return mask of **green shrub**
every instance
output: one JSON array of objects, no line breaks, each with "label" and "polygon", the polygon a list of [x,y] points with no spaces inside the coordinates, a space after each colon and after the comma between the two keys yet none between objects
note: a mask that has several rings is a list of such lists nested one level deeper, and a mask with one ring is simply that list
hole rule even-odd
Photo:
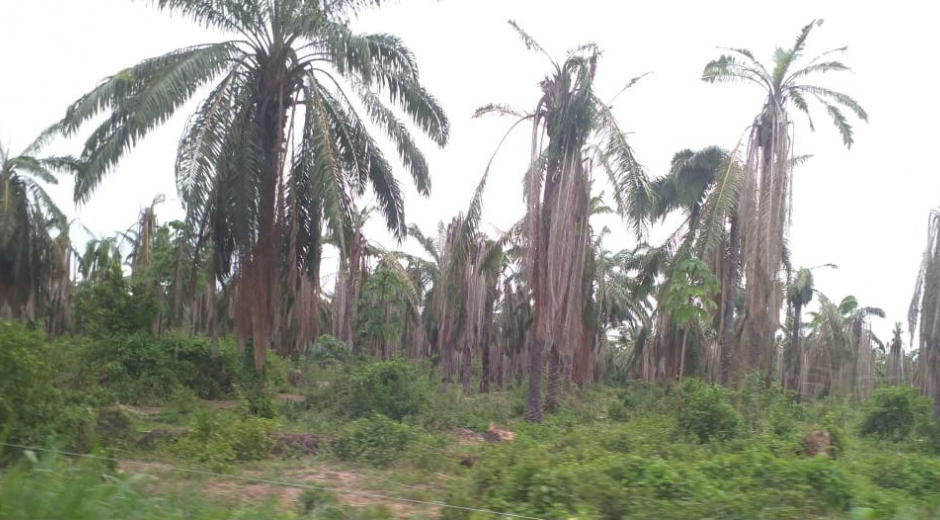
[{"label": "green shrub", "polygon": [[47,346],[44,333],[29,329],[19,322],[0,321],[0,434],[9,430],[8,441],[27,444],[54,444],[74,441],[76,430],[63,431],[64,402],[60,393],[53,385],[52,368],[46,361]]},{"label": "green shrub", "polygon": [[188,426],[188,432],[171,448],[174,453],[183,458],[207,464],[216,469],[223,469],[228,465],[237,461],[263,460],[270,455],[272,444],[270,434],[276,425],[275,421],[251,416],[242,416],[232,413],[222,413],[205,409],[195,413]]},{"label": "green shrub", "polygon": [[290,393],[292,390],[289,380],[289,376],[291,369],[290,363],[286,360],[277,355],[273,350],[266,351],[266,357],[264,369],[265,379],[265,387],[268,392],[275,393]]},{"label": "green shrub", "polygon": [[337,457],[343,460],[348,460],[364,462],[377,467],[385,466],[398,458],[413,439],[413,435],[409,427],[380,414],[376,414],[371,417],[361,418],[347,425],[333,441],[332,448]]},{"label": "green shrub", "polygon": [[683,381],[679,390],[680,396],[680,402],[677,415],[677,428],[682,434],[691,435],[697,438],[699,442],[706,443],[713,439],[725,440],[735,437],[738,431],[739,420],[736,412],[728,401],[724,390],[716,385],[708,385],[697,379],[690,378]]},{"label": "green shrub", "polygon": [[396,358],[388,361],[367,362],[349,367],[325,386],[315,386],[308,398],[311,405],[322,409],[331,408],[339,414],[354,418],[367,417],[373,414],[380,414],[398,421],[410,415],[418,415],[427,410],[433,392],[427,374],[404,359]]},{"label": "green shrub", "polygon": [[788,437],[797,434],[801,429],[801,424],[807,418],[805,409],[796,399],[796,395],[790,392],[784,393],[777,387],[764,391],[761,395],[760,401],[765,428],[775,435],[781,437]]},{"label": "green shrub", "polygon": [[346,363],[350,360],[351,355],[349,346],[344,342],[330,335],[324,334],[317,338],[312,348],[308,351],[307,358],[309,362],[314,363],[324,368],[331,365],[340,365]]},{"label": "green shrub", "polygon": [[66,461],[50,457],[39,457],[35,464],[25,460],[13,468],[7,468],[0,476],[0,520],[40,520],[65,518],[79,520],[118,519],[137,520],[141,519],[198,520],[244,518],[286,519],[294,517],[275,509],[272,503],[248,506],[227,506],[209,502],[201,495],[196,486],[180,487],[182,491],[168,496],[153,493],[152,486],[139,475],[114,475],[102,464],[85,461]]},{"label": "green shrub", "polygon": [[925,420],[930,412],[930,399],[919,397],[917,389],[901,386],[877,388],[866,405],[864,417],[860,432],[862,436],[876,437],[896,441],[908,439],[916,424]]}]

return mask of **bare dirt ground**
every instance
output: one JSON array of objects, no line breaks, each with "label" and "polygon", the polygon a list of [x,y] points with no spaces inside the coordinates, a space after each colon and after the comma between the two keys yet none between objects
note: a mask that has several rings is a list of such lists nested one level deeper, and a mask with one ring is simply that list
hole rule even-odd
[{"label": "bare dirt ground", "polygon": [[[289,509],[299,507],[298,500],[306,487],[327,489],[336,493],[340,504],[355,507],[385,507],[398,518],[408,518],[421,513],[432,517],[437,516],[440,508],[393,499],[399,494],[376,490],[376,484],[389,481],[352,470],[334,468],[325,463],[312,463],[307,462],[306,467],[287,468],[275,473],[253,470],[242,470],[230,476],[224,475],[209,477],[191,476],[175,471],[172,466],[161,463],[120,463],[117,470],[132,474],[142,474],[154,477],[154,490],[163,492],[180,491],[193,486],[198,481],[198,488],[204,496],[220,500],[230,504],[255,504],[274,499],[280,508]],[[433,485],[412,486],[426,492],[433,491]],[[240,480],[245,477],[252,480]]]}]

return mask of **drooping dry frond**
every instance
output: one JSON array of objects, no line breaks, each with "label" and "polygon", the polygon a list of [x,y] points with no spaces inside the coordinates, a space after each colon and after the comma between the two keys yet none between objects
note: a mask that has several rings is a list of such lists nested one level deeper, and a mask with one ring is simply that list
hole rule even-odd
[{"label": "drooping dry frond", "polygon": [[928,238],[918,275],[908,317],[908,324],[912,342],[916,331],[918,340],[918,353],[917,376],[922,394],[934,397],[934,415],[937,416],[940,409],[940,331],[940,267],[940,210],[931,210],[928,221]]}]

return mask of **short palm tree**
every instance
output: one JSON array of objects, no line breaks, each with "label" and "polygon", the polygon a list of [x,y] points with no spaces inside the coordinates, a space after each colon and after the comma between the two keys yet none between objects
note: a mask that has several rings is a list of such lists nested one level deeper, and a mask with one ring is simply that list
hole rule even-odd
[{"label": "short palm tree", "polygon": [[[665,266],[665,275],[670,278],[676,266],[694,256],[705,259],[710,271],[720,278],[722,292],[717,295],[712,322],[717,333],[718,347],[717,351],[719,379],[726,385],[730,384],[734,352],[733,339],[735,327],[734,302],[740,279],[741,228],[737,212],[742,178],[740,165],[730,153],[716,146],[710,146],[697,151],[683,150],[674,155],[669,173],[653,181],[652,185],[655,196],[649,207],[649,218],[654,221],[664,218],[673,211],[681,211],[684,215],[683,225],[667,241],[665,249],[672,250],[671,259]],[[668,323],[669,313],[661,313],[660,318],[660,332],[672,330]],[[659,336],[661,342],[667,339]]]},{"label": "short palm tree", "polygon": [[901,322],[896,322],[895,326],[892,333],[892,340],[890,344],[886,358],[886,377],[888,385],[900,385],[905,378],[903,349],[902,330]]},{"label": "short palm tree", "polygon": [[746,300],[743,337],[748,346],[748,368],[753,371],[758,371],[763,355],[765,363],[769,363],[778,321],[778,276],[782,260],[786,230],[789,222],[790,208],[791,160],[790,107],[806,114],[813,129],[808,102],[815,101],[824,108],[841,134],[844,145],[850,148],[853,143],[853,129],[843,111],[847,109],[865,122],[869,115],[851,96],[805,82],[813,75],[850,70],[843,63],[829,59],[834,54],[844,52],[845,47],[825,52],[801,66],[807,40],[812,30],[823,23],[815,20],[803,28],[790,49],[778,49],[769,68],[760,63],[748,49],[735,49],[706,65],[701,79],[710,83],[742,81],[757,84],[766,94],[764,106],[750,127],[740,203],[740,217],[745,224],[743,232],[743,259]]},{"label": "short palm tree", "polygon": [[874,366],[872,346],[877,340],[870,330],[870,317],[885,317],[884,311],[876,307],[861,306],[854,296],[847,296],[837,304],[819,293],[819,310],[811,312],[810,333],[808,339],[806,379],[801,383],[804,395],[819,396],[828,394],[844,397],[866,398],[873,388]]},{"label": "short palm tree", "polygon": [[[233,304],[237,337],[253,340],[256,364],[260,367],[281,318],[280,308],[301,297],[302,279],[318,280],[320,230],[322,223],[338,228],[347,214],[349,197],[372,187],[388,226],[399,238],[405,235],[402,195],[392,169],[366,124],[371,121],[391,141],[421,194],[428,194],[431,186],[427,162],[407,127],[381,97],[396,105],[439,146],[448,142],[448,121],[436,100],[422,87],[414,55],[399,38],[386,34],[355,34],[348,27],[349,18],[372,2],[360,0],[309,1],[299,0],[155,0],[158,8],[177,13],[232,36],[231,40],[182,48],[145,61],[110,76],[73,104],[57,127],[71,135],[90,119],[104,113],[108,115],[87,139],[82,156],[86,164],[76,181],[75,199],[84,202],[100,181],[138,141],[163,122],[205,85],[215,85],[190,119],[179,145],[176,167],[177,184],[191,226],[213,243],[215,275],[222,280],[237,272]],[[362,116],[355,103],[365,108]]]},{"label": "short palm tree", "polygon": [[[56,172],[71,171],[77,166],[73,159],[66,157],[42,157],[38,155],[45,140],[44,135],[17,156],[0,144],[0,318],[36,319],[37,305],[42,305],[50,282],[49,278],[62,261],[57,254],[59,250],[49,233],[50,228],[66,229],[67,225],[65,217],[44,188],[44,184],[57,184]],[[70,250],[66,247],[62,254],[70,255]]]},{"label": "short palm tree", "polygon": [[792,311],[789,316],[790,330],[790,340],[784,356],[784,366],[783,389],[795,391],[798,396],[802,393],[803,351],[803,325],[802,321],[803,309],[811,302],[815,292],[813,275],[811,269],[801,268],[795,274],[788,284],[786,291],[787,302]]}]

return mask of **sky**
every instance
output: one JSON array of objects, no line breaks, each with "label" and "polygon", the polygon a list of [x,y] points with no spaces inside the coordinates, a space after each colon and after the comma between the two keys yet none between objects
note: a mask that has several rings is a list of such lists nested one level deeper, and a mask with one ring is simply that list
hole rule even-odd
[{"label": "sky", "polygon": [[[940,205],[940,177],[931,151],[937,139],[940,104],[934,101],[940,70],[927,64],[940,47],[928,4],[915,0],[868,4],[841,0],[814,1],[792,0],[783,4],[737,0],[624,2],[593,0],[402,0],[362,14],[353,24],[354,31],[392,33],[402,38],[416,54],[423,83],[441,102],[451,121],[450,143],[444,150],[422,138],[434,185],[429,199],[416,194],[404,169],[398,169],[406,194],[406,218],[430,234],[464,208],[510,122],[499,118],[472,119],[475,108],[494,101],[531,111],[540,96],[537,84],[551,69],[545,57],[528,51],[506,22],[514,19],[559,60],[574,46],[593,41],[604,51],[595,85],[602,99],[614,96],[632,77],[651,72],[615,101],[614,112],[651,177],[663,175],[676,151],[716,145],[732,149],[762,106],[762,93],[752,85],[710,85],[699,80],[704,64],[722,54],[720,47],[744,47],[769,62],[776,47],[789,47],[802,27],[814,19],[826,20],[809,38],[807,56],[847,44],[849,52],[840,58],[854,71],[815,78],[815,83],[853,95],[869,113],[869,123],[855,122],[855,145],[848,151],[824,112],[817,107],[813,133],[801,114],[796,114],[794,153],[814,156],[794,173],[792,220],[789,239],[794,265],[808,267],[831,262],[839,268],[815,270],[816,287],[835,301],[851,293],[864,305],[884,308],[888,318],[872,322],[874,333],[887,341],[895,321],[905,322],[926,237],[928,211]],[[141,0],[0,0],[0,143],[15,153],[28,145],[45,127],[61,118],[67,106],[107,76],[145,59],[180,47],[224,38],[179,16],[162,12]],[[182,217],[172,167],[184,122],[195,106],[191,102],[133,150],[83,207],[72,204],[70,178],[49,189],[63,210],[83,225],[72,227],[76,243],[89,238],[82,226],[99,237],[132,227],[140,210],[162,193],[168,200],[156,210],[163,221]],[[522,127],[508,139],[494,161],[484,200],[484,222],[493,230],[505,230],[523,215],[521,178],[528,162],[528,130]],[[612,250],[636,244],[628,226],[613,218],[602,221],[614,231],[607,243]],[[387,247],[398,248],[377,219],[367,229],[367,235]],[[79,153],[81,140],[53,144],[54,153]],[[669,230],[653,230],[652,242]],[[610,190],[599,178],[595,188]],[[415,251],[413,243],[399,247]]]}]

